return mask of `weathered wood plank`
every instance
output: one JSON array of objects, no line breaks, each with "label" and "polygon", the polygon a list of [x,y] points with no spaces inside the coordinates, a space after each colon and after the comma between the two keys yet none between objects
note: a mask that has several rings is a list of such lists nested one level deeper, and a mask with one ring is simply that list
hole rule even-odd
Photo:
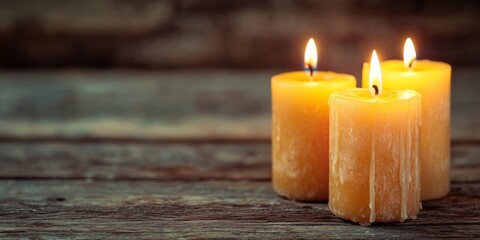
[{"label": "weathered wood plank", "polygon": [[175,72],[155,73],[133,72],[84,72],[4,74],[0,74],[0,134],[10,136],[49,136],[72,137],[90,136],[103,137],[175,138],[232,137],[268,137],[270,133],[270,107],[269,78],[274,73],[256,72]]},{"label": "weathered wood plank", "polygon": [[0,161],[2,165],[0,172],[0,178],[55,178],[114,179],[258,179],[268,180],[270,176],[270,146],[267,142],[262,144],[250,143],[211,144],[207,143],[189,144],[176,143],[170,144],[111,144],[107,143],[99,144],[83,144],[41,143],[11,144],[5,143],[0,145]]},{"label": "weathered wood plank", "polygon": [[275,195],[269,182],[231,181],[145,181],[138,182],[110,181],[4,181],[0,182],[0,237],[21,237],[44,236],[61,237],[67,235],[81,237],[96,235],[110,237],[156,236],[169,237],[223,237],[287,238],[310,237],[341,238],[364,238],[368,237],[389,238],[395,237],[412,238],[462,237],[471,238],[480,237],[480,183],[466,183],[453,184],[452,193],[446,198],[440,200],[424,202],[424,207],[417,219],[403,223],[375,224],[368,229],[335,217],[330,213],[325,203],[302,203],[290,201]]},{"label": "weathered wood plank", "polygon": [[[237,139],[242,138],[259,138],[268,139],[270,135],[270,94],[269,79],[275,72],[222,71],[164,72],[130,72],[126,71],[104,72],[84,72],[67,71],[57,72],[0,73],[0,136],[13,137],[46,137],[75,138],[79,137],[160,139],[197,138]],[[453,141],[466,140],[480,140],[480,101],[475,90],[480,89],[480,81],[476,81],[480,71],[472,69],[455,69],[452,84],[452,137]]]},{"label": "weathered wood plank", "polygon": [[442,225],[430,226],[377,226],[369,228],[357,226],[351,226],[302,223],[260,223],[254,222],[225,220],[193,221],[148,221],[144,222],[135,220],[129,221],[120,221],[113,219],[92,219],[91,221],[74,219],[59,226],[56,221],[45,221],[32,223],[23,227],[14,228],[0,233],[0,237],[11,239],[25,238],[42,239],[145,239],[225,239],[343,239],[430,239],[454,238],[475,239],[479,237],[478,229],[474,226],[461,224],[446,226]]},{"label": "weathered wood plank", "polygon": [[[271,148],[269,142],[242,142],[210,143],[206,142],[190,143],[186,142],[166,143],[158,143],[154,142],[146,143],[54,143],[0,143],[0,178],[63,178],[86,179],[166,179],[228,179],[269,180],[271,176]],[[454,145],[452,149],[452,182],[480,182],[480,145]]]}]

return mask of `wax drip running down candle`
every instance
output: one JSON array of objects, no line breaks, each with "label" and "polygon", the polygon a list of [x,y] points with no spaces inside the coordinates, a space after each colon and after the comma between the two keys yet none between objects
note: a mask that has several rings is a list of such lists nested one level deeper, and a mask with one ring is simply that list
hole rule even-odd
[{"label": "wax drip running down candle", "polygon": [[[369,184],[370,200],[369,204],[370,210],[370,220],[369,218],[370,223],[375,222],[376,217],[375,212],[375,142],[377,137],[376,134],[376,124],[374,124],[378,122],[378,111],[375,115],[374,122],[371,132],[372,137],[371,138],[371,143],[370,166],[370,175]],[[381,89],[381,72],[378,57],[375,50],[373,50],[371,61],[371,72],[369,81],[370,85],[370,89],[374,89],[373,94],[371,91],[372,97],[376,97],[380,95]]]}]

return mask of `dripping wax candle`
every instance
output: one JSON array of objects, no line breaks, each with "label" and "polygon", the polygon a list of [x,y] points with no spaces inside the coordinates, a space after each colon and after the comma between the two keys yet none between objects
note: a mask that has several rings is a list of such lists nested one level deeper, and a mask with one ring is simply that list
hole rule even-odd
[{"label": "dripping wax candle", "polygon": [[[419,92],[422,96],[422,119],[420,156],[421,174],[421,199],[426,200],[444,197],[448,194],[450,187],[450,96],[451,66],[445,63],[426,60],[416,60],[416,55],[413,43],[409,37],[405,43],[404,52],[404,60],[391,60],[382,62],[381,66],[384,88],[390,88],[411,89]],[[365,63],[363,69],[363,87],[368,87],[369,64]]]},{"label": "dripping wax candle", "polygon": [[418,93],[410,90],[382,89],[381,72],[375,50],[372,55],[372,70],[370,74],[370,88],[361,88],[343,90],[333,93],[330,98],[330,178],[329,208],[336,216],[369,226],[372,222],[402,222],[408,218],[415,218],[419,211],[420,205],[419,134],[419,128],[421,113],[421,98]]},{"label": "dripping wax candle", "polygon": [[284,73],[273,76],[271,80],[272,100],[272,181],[275,191],[282,196],[292,199],[307,201],[320,201],[328,199],[328,147],[329,115],[328,100],[331,93],[339,89],[355,87],[356,81],[353,76],[331,72],[316,72],[317,54],[313,39],[309,39],[305,53],[305,66],[307,72],[300,71]]}]

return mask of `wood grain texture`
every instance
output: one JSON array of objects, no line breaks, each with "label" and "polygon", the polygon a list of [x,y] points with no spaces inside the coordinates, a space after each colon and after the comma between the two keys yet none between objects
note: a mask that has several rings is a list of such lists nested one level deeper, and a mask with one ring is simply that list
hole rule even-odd
[{"label": "wood grain texture", "polygon": [[480,184],[453,184],[451,196],[441,200],[424,202],[424,208],[417,219],[403,223],[377,224],[369,228],[359,226],[335,217],[329,212],[326,203],[302,203],[290,201],[277,196],[271,188],[270,182],[231,181],[146,181],[139,182],[109,181],[5,181],[0,181],[0,234],[4,237],[29,237],[37,235],[45,237],[79,236],[124,237],[197,237],[204,238],[227,237],[280,238],[316,237],[335,238],[364,238],[368,237],[387,238],[397,237],[408,238],[436,238],[444,236],[473,238],[480,237],[480,214]]},{"label": "wood grain texture", "polygon": [[[0,179],[73,179],[142,180],[155,179],[168,180],[256,180],[269,181],[271,176],[271,148],[269,142],[247,143],[207,143],[122,143],[41,143],[0,143],[0,161],[2,165],[0,169]],[[480,182],[480,145],[454,145],[452,149],[452,167],[451,174],[453,182]]]},{"label": "wood grain texture", "polygon": [[304,203],[287,200],[276,195],[272,190],[270,180],[270,145],[266,143],[141,143],[98,143],[19,142],[0,144],[2,167],[0,173],[0,236],[5,237],[87,238],[96,237],[116,239],[139,238],[259,238],[340,238],[345,239],[372,238],[427,238],[454,237],[475,238],[480,237],[480,172],[479,161],[480,147],[475,144],[454,144],[452,154],[452,186],[450,195],[443,199],[424,202],[422,211],[417,219],[403,223],[375,224],[368,229],[337,218],[330,213],[326,203]]},{"label": "wood grain texture", "polygon": [[0,73],[0,238],[61,239],[101,238],[106,239],[205,238],[244,238],[267,239],[329,238],[348,239],[371,238],[480,238],[480,110],[478,70],[464,69],[454,72],[452,84],[452,188],[448,198],[423,202],[423,209],[418,218],[404,223],[376,224],[367,228],[333,217],[325,203],[305,203],[290,201],[276,195],[271,187],[270,108],[269,81],[272,72],[233,72],[229,71],[187,72],[56,72]]},{"label": "wood grain texture", "polygon": [[207,137],[218,138],[253,137],[257,136],[270,137],[270,99],[269,80],[272,73],[258,72],[241,72],[235,73],[218,71],[220,72],[179,72],[167,73],[113,72],[96,73],[76,72],[60,73],[0,74],[0,133],[4,135],[25,137],[40,136],[80,137],[85,136],[106,137],[167,138],[202,138]]},{"label": "wood grain texture", "polygon": [[0,145],[0,157],[2,165],[0,169],[0,178],[69,178],[92,179],[188,179],[231,179],[270,180],[270,143],[241,143],[237,144],[233,143],[218,144],[204,143],[192,144],[172,143],[154,144],[114,144],[110,143],[84,144],[42,143],[11,144],[5,143]]},{"label": "wood grain texture", "polygon": [[[0,73],[0,135],[17,138],[45,137],[76,138],[86,137],[103,138],[176,139],[215,139],[269,139],[271,130],[270,78],[275,72],[224,71],[160,72],[132,72],[124,71],[102,72],[83,72],[67,71],[57,72]],[[452,84],[452,141],[480,140],[480,99],[476,96],[480,83],[477,79],[480,71],[473,69],[454,69]]]}]

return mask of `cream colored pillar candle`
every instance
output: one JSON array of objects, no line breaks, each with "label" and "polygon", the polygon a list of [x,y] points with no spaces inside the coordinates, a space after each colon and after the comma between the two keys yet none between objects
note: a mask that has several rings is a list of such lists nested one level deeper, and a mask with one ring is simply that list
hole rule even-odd
[{"label": "cream colored pillar candle", "polygon": [[306,72],[301,71],[284,73],[272,77],[271,81],[272,99],[272,181],[274,189],[277,193],[290,199],[305,201],[324,201],[328,199],[328,178],[329,168],[328,161],[329,111],[328,102],[330,94],[335,91],[346,88],[354,88],[356,83],[354,76],[329,72],[317,72],[313,71],[316,65],[316,50],[312,39],[307,48],[305,59],[306,68],[310,71]]},{"label": "cream colored pillar candle", "polygon": [[[382,90],[380,71],[377,58],[377,74],[372,74],[370,88],[345,89],[334,93],[330,96],[330,146],[329,207],[332,213],[339,217],[365,225],[369,225],[374,222],[402,222],[408,218],[416,218],[421,206],[420,195],[419,137],[421,112],[421,97],[417,92],[409,90],[387,89]],[[372,63],[376,57],[375,51],[372,57]]]},{"label": "cream colored pillar candle", "polygon": [[[409,38],[405,44],[404,55],[404,61],[398,60],[391,60],[382,62],[381,65],[384,88],[412,89],[420,93],[422,97],[422,119],[420,157],[421,161],[421,200],[427,200],[444,197],[449,193],[450,187],[450,111],[451,66],[445,63],[426,60],[415,60],[416,56],[413,44]],[[368,87],[369,65],[367,62],[363,68],[363,87]]]}]

